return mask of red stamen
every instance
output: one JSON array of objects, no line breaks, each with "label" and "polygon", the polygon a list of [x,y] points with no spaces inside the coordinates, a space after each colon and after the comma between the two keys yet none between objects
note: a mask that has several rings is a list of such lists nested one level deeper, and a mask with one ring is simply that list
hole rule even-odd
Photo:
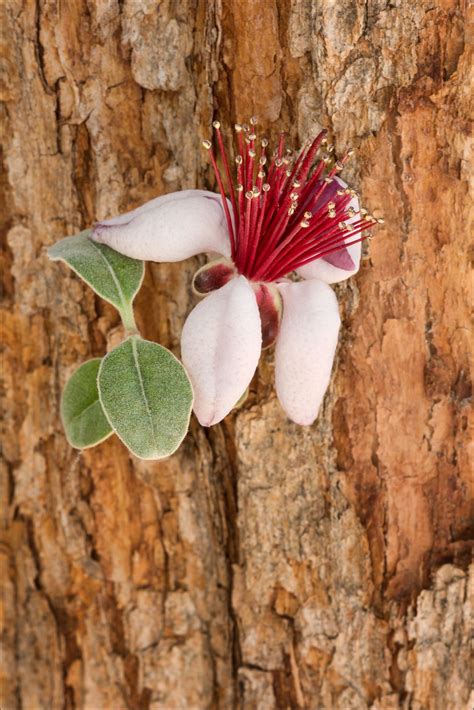
[{"label": "red stamen", "polygon": [[[234,215],[234,227],[225,195],[223,183],[210,142],[204,140],[204,145],[208,150],[222,198],[232,249],[232,258],[239,273],[254,281],[273,281],[312,261],[364,240],[363,232],[378,221],[362,209],[360,218],[353,220],[356,213],[349,205],[355,194],[351,189],[336,189],[335,176],[344,166],[350,156],[351,150],[324,174],[327,163],[331,160],[328,154],[318,161],[315,154],[326,141],[326,130],[321,131],[312,142],[300,151],[294,162],[289,149],[285,150],[285,135],[281,132],[277,150],[271,161],[265,178],[267,139],[262,139],[259,159],[255,148],[256,135],[255,131],[256,119],[252,118],[249,126],[236,124],[238,154],[235,161],[237,166],[237,197],[232,182],[231,173],[218,121],[214,122],[219,149],[227,181]],[[333,149],[330,145],[327,149],[329,155]],[[255,165],[258,173],[254,179]]]},{"label": "red stamen", "polygon": [[270,186],[267,182],[262,186],[263,194],[263,198],[259,213],[259,216],[255,232],[255,236],[249,256],[247,267],[249,273],[251,273],[258,246],[264,218],[268,195],[268,193]]},{"label": "red stamen", "polygon": [[208,149],[211,160],[218,184],[222,199],[224,210],[229,232],[232,252],[234,255],[235,251],[236,239],[235,240],[234,230],[227,202],[227,199],[222,180],[211,146],[210,141],[204,141],[203,144],[206,149]]},{"label": "red stamen", "polygon": [[[230,169],[220,129],[220,121],[214,121],[213,124],[214,129],[216,130],[219,148],[224,167],[226,174],[229,190],[231,202],[233,208],[234,216],[237,212],[237,208],[234,188],[234,184],[231,176]],[[235,250],[235,235],[234,237],[234,252]]]}]

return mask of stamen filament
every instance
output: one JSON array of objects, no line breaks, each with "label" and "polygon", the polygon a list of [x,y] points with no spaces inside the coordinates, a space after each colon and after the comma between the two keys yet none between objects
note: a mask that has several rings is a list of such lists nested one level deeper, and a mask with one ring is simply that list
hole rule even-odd
[{"label": "stamen filament", "polygon": [[[306,264],[364,240],[368,236],[363,232],[377,223],[383,223],[382,219],[372,217],[362,208],[359,212],[348,205],[357,194],[337,181],[336,175],[340,172],[351,155],[349,150],[339,161],[332,154],[333,146],[327,146],[326,130],[321,131],[311,143],[307,143],[297,154],[285,148],[285,133],[280,134],[278,147],[271,160],[266,175],[268,141],[262,138],[258,158],[256,147],[256,118],[250,118],[250,125],[236,125],[238,152],[236,159],[237,188],[233,185],[231,171],[218,120],[213,124],[228,186],[233,215],[233,220],[229,209],[222,178],[210,141],[202,142],[209,154],[221,196],[231,244],[232,258],[239,273],[254,281],[274,281]],[[322,145],[326,145],[327,154],[318,160],[315,156]]]},{"label": "stamen filament", "polygon": [[224,211],[229,231],[232,253],[235,254],[236,242],[232,220],[229,210],[225,191],[222,180],[211,145],[209,141],[204,141],[203,143],[204,147],[208,150],[218,184],[222,199]]},{"label": "stamen filament", "polygon": [[[234,183],[231,176],[230,169],[220,129],[220,123],[217,121],[213,121],[213,126],[216,131],[219,148],[225,171],[229,188],[230,197],[234,215],[237,213],[237,207],[234,188]],[[233,236],[234,246],[235,251],[235,237],[234,232],[232,232]]]}]

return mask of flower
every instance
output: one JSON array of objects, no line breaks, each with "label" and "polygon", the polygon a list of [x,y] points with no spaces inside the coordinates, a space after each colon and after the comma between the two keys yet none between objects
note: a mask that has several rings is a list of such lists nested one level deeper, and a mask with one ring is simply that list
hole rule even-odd
[{"label": "flower", "polygon": [[[340,323],[337,300],[329,285],[347,278],[358,271],[364,231],[378,221],[359,207],[358,195],[337,176],[352,153],[333,163],[324,130],[295,156],[285,149],[284,133],[280,137],[278,147],[271,159],[267,156],[268,140],[262,139],[257,148],[256,120],[251,118],[250,125],[236,125],[238,148],[236,159],[237,185],[235,190],[218,121],[213,122],[230,197],[226,197],[223,178],[210,142],[205,140],[221,195],[202,190],[187,190],[161,196],[128,213],[96,224],[91,238],[133,258],[163,262],[179,261],[205,251],[221,256],[198,270],[193,282],[194,290],[205,297],[190,313],[183,328],[181,343],[183,361],[195,390],[195,414],[202,425],[210,426],[224,419],[245,392],[255,372],[262,348],[275,343],[275,374],[277,395],[284,410],[294,422],[308,426],[315,420],[330,378]],[[324,146],[326,153],[316,161],[317,151]],[[287,278],[293,273],[302,280]]]}]

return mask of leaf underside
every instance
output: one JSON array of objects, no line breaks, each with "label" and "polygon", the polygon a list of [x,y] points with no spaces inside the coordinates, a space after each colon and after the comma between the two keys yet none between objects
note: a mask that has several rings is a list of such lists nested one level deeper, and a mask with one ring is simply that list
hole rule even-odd
[{"label": "leaf underside", "polygon": [[113,431],[103,411],[97,387],[97,376],[101,362],[101,358],[95,358],[84,363],[75,371],[68,381],[64,389],[61,400],[61,417],[68,441],[75,448],[84,449],[95,445],[105,440]]},{"label": "leaf underside", "polygon": [[183,365],[164,347],[133,335],[103,358],[98,377],[98,388],[102,406],[113,429],[133,454],[144,459],[159,459],[170,455],[177,449],[187,432],[193,400],[192,387]]},{"label": "leaf underside", "polygon": [[90,240],[91,230],[85,230],[77,235],[60,240],[48,249],[48,257],[54,261],[63,261],[89,285],[96,293],[116,307],[121,311],[128,311],[133,300],[141,285],[144,274],[144,263],[120,254],[107,246]]}]

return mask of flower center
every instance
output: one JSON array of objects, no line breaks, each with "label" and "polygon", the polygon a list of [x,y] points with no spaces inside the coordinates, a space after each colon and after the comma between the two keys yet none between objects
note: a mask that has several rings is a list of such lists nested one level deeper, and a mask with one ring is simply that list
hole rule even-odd
[{"label": "flower center", "polygon": [[[324,258],[335,252],[362,241],[369,236],[364,230],[383,220],[374,218],[364,210],[357,211],[349,205],[357,195],[354,190],[342,186],[336,177],[351,155],[351,150],[334,163],[331,157],[331,147],[327,147],[326,130],[322,131],[296,155],[285,149],[285,135],[281,133],[277,149],[269,161],[267,155],[268,139],[262,138],[257,148],[256,119],[251,117],[249,125],[236,124],[237,143],[236,168],[237,183],[235,188],[218,120],[213,123],[226,178],[234,217],[232,221],[221,173],[210,141],[203,141],[204,147],[208,150],[222,198],[228,227],[233,261],[238,272],[253,281],[271,282],[318,258]],[[326,146],[326,152],[319,160],[315,157],[322,146]]]}]

